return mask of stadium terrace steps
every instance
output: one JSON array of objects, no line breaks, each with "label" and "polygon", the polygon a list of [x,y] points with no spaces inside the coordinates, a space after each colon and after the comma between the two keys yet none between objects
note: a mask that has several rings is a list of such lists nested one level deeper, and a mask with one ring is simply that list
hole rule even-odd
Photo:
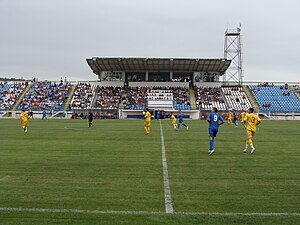
[{"label": "stadium terrace steps", "polygon": [[93,95],[91,103],[91,108],[93,108],[97,99],[98,87],[100,86],[96,85],[93,85],[92,89],[93,91]]},{"label": "stadium terrace steps", "polygon": [[224,90],[221,88],[220,87],[220,92],[226,106],[226,109],[231,109],[230,105],[228,101],[225,96]]},{"label": "stadium terrace steps", "polygon": [[251,103],[255,111],[259,111],[260,109],[259,105],[258,104],[251,91],[247,85],[243,85],[243,89],[246,94],[246,95]]},{"label": "stadium terrace steps", "polygon": [[300,93],[296,92],[295,91],[295,87],[290,87],[291,91],[294,92],[294,93],[299,100],[300,100]]},{"label": "stadium terrace steps", "polygon": [[[124,106],[123,101],[120,101],[119,106],[118,105],[119,109],[124,109]],[[126,92],[125,94],[124,92],[121,96],[121,99],[128,97],[127,96]]]},{"label": "stadium terrace steps", "polygon": [[65,103],[64,104],[63,108],[64,110],[68,110],[72,100],[74,94],[77,87],[77,84],[73,85],[71,85],[70,91],[69,91],[67,99]]},{"label": "stadium terrace steps", "polygon": [[22,101],[26,94],[30,89],[33,85],[33,83],[29,83],[31,84],[28,84],[26,88],[25,88],[23,92],[20,96],[13,108],[12,110],[15,111],[17,110]]},{"label": "stadium terrace steps", "polygon": [[190,105],[192,110],[193,110],[197,109],[196,105],[196,101],[194,89],[191,87],[189,89]]}]

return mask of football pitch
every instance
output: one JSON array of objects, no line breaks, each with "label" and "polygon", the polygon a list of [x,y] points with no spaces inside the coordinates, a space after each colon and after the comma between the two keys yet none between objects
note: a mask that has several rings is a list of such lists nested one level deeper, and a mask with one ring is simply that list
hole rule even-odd
[{"label": "football pitch", "polygon": [[87,120],[48,120],[34,119],[30,120],[28,134],[24,134],[19,121],[14,119],[0,119],[0,224],[44,225],[53,224],[126,224],[130,225],[151,224],[215,224],[299,224],[300,218],[300,121],[262,121],[254,139],[256,150],[253,155],[243,153],[245,142],[245,130],[239,125],[238,129],[231,125],[225,124],[220,127],[215,143],[215,154],[208,157],[207,121],[185,121],[189,126],[188,130],[183,126],[178,132],[172,128],[170,120],[152,121],[151,135],[144,135],[143,120],[94,120],[94,127],[88,128]]}]

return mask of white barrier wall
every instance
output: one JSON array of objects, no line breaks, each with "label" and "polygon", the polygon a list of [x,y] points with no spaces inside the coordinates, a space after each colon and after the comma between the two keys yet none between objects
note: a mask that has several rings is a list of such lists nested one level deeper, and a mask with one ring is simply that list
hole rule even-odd
[{"label": "white barrier wall", "polygon": [[221,87],[222,83],[220,82],[196,82],[193,84],[197,87]]},{"label": "white barrier wall", "polygon": [[129,82],[129,87],[182,87],[189,88],[189,83],[187,82]]},{"label": "white barrier wall", "polygon": [[97,85],[101,87],[101,86],[104,87],[110,87],[108,86],[117,87],[122,87],[124,86],[124,82],[115,81],[111,81],[103,82],[104,81],[100,82],[96,82],[95,81],[91,82],[87,82],[94,85]]},{"label": "white barrier wall", "polygon": [[[129,110],[119,109],[118,114],[119,112],[119,119],[126,119],[131,118],[135,119],[139,118],[143,118],[142,110]],[[199,110],[182,110],[182,113],[189,116],[189,119],[193,119],[197,120],[200,118],[200,114]],[[175,114],[177,114],[178,111],[176,110],[166,110],[164,111],[167,115],[168,114],[171,112],[172,112]],[[154,117],[154,112],[151,112]]]}]

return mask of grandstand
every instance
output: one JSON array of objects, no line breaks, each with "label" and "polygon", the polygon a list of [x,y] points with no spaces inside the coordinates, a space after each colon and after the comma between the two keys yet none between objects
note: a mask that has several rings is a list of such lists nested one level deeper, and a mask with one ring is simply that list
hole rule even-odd
[{"label": "grandstand", "polygon": [[171,58],[100,58],[94,57],[87,60],[88,65],[97,76],[99,81],[81,82],[53,81],[31,82],[0,82],[0,117],[17,117],[21,109],[32,110],[39,115],[44,109],[52,117],[84,118],[89,110],[93,110],[96,118],[141,118],[141,111],[148,107],[154,112],[162,110],[167,113],[183,109],[188,118],[195,119],[203,118],[212,107],[216,107],[223,113],[232,110],[240,112],[251,107],[257,108],[257,113],[262,113],[268,118],[299,118],[300,112],[299,84],[285,84],[253,83],[242,86],[233,83],[224,85],[219,79],[230,65],[230,60],[223,59]]},{"label": "grandstand", "polygon": [[283,112],[290,111],[300,111],[300,107],[299,100],[293,91],[292,92],[288,86],[289,85],[278,86],[280,85],[250,85],[248,86],[262,111],[285,111]]}]

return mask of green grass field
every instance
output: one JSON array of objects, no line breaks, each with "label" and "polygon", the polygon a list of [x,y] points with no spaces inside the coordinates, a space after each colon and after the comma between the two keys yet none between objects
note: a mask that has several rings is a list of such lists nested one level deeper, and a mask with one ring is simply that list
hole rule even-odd
[{"label": "green grass field", "polygon": [[212,157],[207,154],[208,146],[207,121],[187,121],[190,130],[182,129],[177,132],[172,129],[169,120],[161,121],[168,168],[169,181],[174,213],[169,214],[165,213],[164,182],[162,160],[162,145],[159,121],[152,121],[152,133],[148,136],[144,135],[142,120],[95,120],[92,128],[88,129],[86,120],[46,120],[34,119],[29,121],[29,131],[26,135],[21,128],[18,120],[1,120],[0,121],[0,224],[44,225],[51,224],[126,224],[130,225],[151,224],[279,224],[300,224],[300,121],[263,121],[254,139],[256,150],[254,155],[242,153],[245,141],[245,132],[241,125],[237,128],[224,124],[219,131],[215,146],[216,153]]}]

